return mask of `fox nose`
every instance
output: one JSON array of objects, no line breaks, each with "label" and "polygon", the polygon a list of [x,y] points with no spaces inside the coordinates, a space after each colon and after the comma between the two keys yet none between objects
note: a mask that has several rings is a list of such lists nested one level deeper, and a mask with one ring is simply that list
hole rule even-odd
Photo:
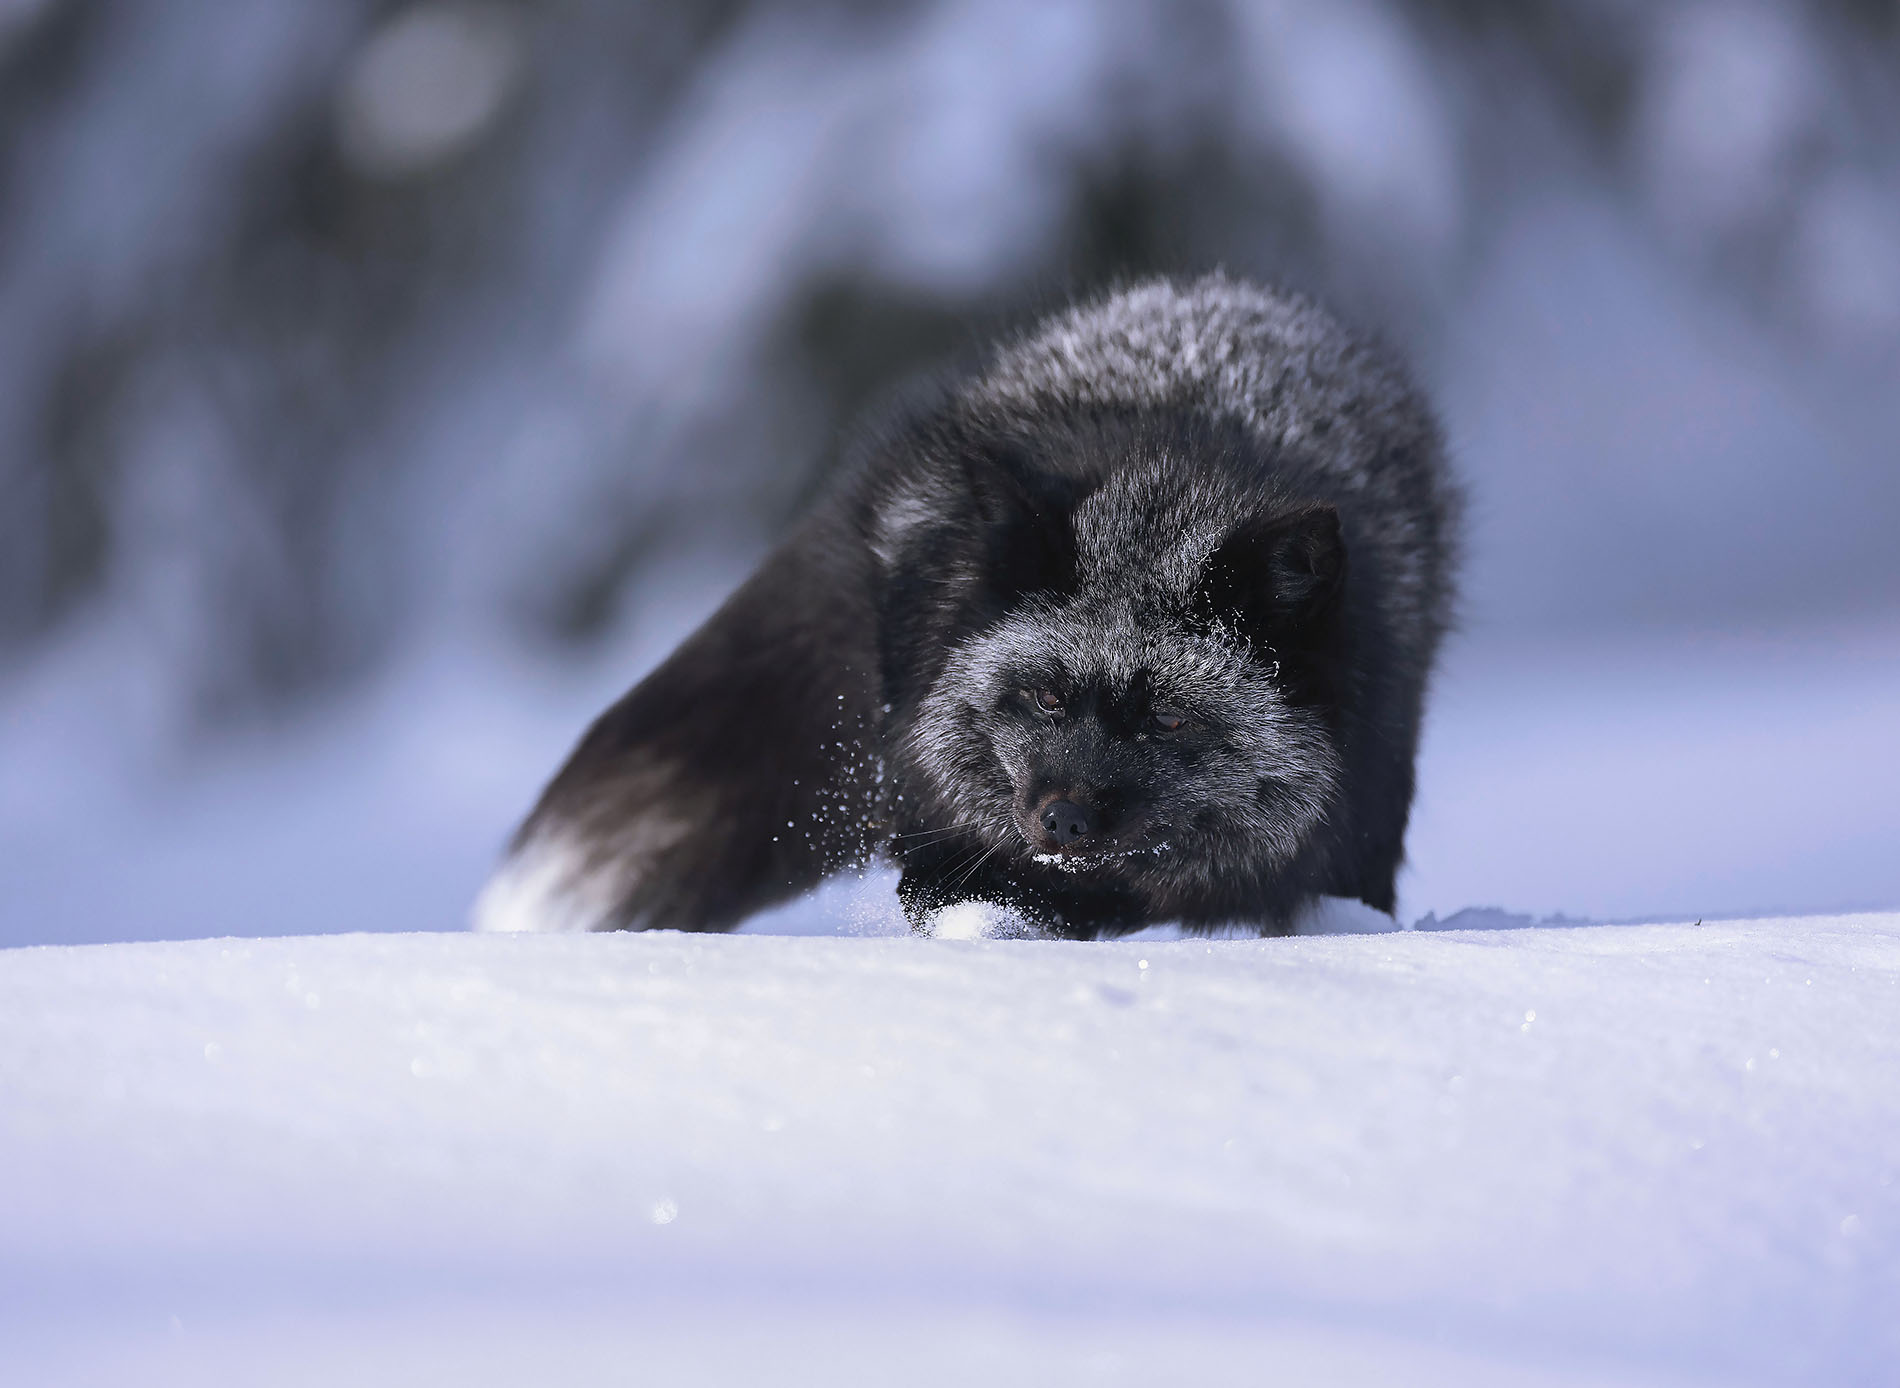
[{"label": "fox nose", "polygon": [[1042,807],[1038,818],[1042,827],[1059,846],[1066,846],[1084,837],[1094,829],[1094,823],[1088,809],[1069,800],[1056,800]]}]

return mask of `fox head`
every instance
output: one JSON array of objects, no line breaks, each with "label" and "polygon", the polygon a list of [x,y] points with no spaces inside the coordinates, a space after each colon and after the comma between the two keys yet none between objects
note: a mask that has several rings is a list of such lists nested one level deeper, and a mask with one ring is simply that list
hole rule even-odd
[{"label": "fox head", "polygon": [[[1334,507],[1265,489],[1242,493],[1233,466],[1205,467],[1211,450],[1253,447],[1250,439],[1203,429],[1169,435],[1096,418],[1064,432],[978,453],[966,466],[970,495],[959,535],[936,542],[962,613],[895,740],[928,823],[961,826],[1030,870],[1054,870],[1146,885],[1284,868],[1327,814],[1340,776],[1330,689],[1348,556]],[[1112,469],[1090,465],[1118,449]]]}]

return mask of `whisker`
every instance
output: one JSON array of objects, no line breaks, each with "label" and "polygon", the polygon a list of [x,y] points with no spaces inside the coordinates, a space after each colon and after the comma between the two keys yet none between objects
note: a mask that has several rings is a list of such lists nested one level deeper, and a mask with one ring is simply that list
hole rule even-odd
[{"label": "whisker", "polygon": [[978,870],[1003,847],[1003,843],[999,842],[992,845],[978,857],[974,863],[967,869],[962,874],[954,885],[958,889]]},{"label": "whisker", "polygon": [[893,838],[898,841],[945,837],[949,835],[974,829],[984,829],[989,827],[988,822],[981,820],[974,820],[965,823],[943,826],[894,835]]},{"label": "whisker", "polygon": [[975,846],[959,857],[951,864],[947,871],[954,871],[973,862],[980,862],[991,851],[986,844],[979,842]]}]

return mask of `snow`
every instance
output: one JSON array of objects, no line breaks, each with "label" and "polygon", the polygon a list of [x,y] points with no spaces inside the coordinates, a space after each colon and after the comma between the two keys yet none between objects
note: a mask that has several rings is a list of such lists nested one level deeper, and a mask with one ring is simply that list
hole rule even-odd
[{"label": "snow", "polygon": [[39,947],[0,952],[0,1381],[38,1384],[598,1381],[654,1383],[1396,1382],[1461,1384],[1892,1383],[1900,1340],[1900,914],[1717,923],[1092,943],[863,937],[364,935]]}]

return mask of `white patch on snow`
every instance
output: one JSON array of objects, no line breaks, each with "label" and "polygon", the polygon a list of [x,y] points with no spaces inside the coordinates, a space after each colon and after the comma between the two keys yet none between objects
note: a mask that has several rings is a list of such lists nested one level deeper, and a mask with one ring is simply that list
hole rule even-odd
[{"label": "white patch on snow", "polygon": [[957,903],[934,912],[930,918],[930,935],[939,939],[966,940],[995,938],[1027,933],[1029,929],[1026,922],[1009,908],[995,903],[972,900]]},{"label": "white patch on snow", "polygon": [[934,938],[965,940],[987,938],[994,907],[979,901],[965,901],[933,912],[929,921],[930,933]]}]

